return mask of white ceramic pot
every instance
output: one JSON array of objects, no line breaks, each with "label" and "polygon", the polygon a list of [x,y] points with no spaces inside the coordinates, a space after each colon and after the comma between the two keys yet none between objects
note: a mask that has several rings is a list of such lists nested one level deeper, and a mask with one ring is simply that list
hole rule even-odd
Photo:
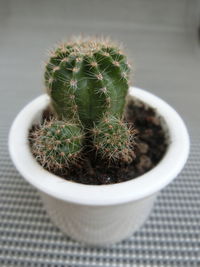
[{"label": "white ceramic pot", "polygon": [[49,97],[45,95],[40,96],[27,105],[17,116],[11,128],[9,138],[9,148],[11,157],[16,167],[22,176],[31,184],[38,189],[44,203],[46,209],[53,222],[66,234],[76,240],[92,245],[107,245],[127,238],[143,224],[149,215],[158,192],[168,184],[176,177],[183,167],[187,159],[189,151],[189,139],[187,131],[183,121],[174,109],[161,99],[146,91],[136,88],[130,88],[130,97],[135,97],[143,101],[157,110],[159,115],[163,117],[165,127],[169,137],[169,146],[165,155],[158,165],[148,172],[138,178],[121,183],[110,185],[86,185],[73,182],[67,181],[43,169],[36,161],[31,153],[28,140],[28,133],[31,126],[36,122],[40,121],[42,112],[49,102]]}]

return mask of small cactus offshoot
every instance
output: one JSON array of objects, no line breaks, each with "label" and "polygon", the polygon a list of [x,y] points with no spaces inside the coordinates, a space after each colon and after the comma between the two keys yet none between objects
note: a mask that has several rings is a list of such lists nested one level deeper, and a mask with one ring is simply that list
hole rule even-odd
[{"label": "small cactus offshoot", "polygon": [[74,163],[80,159],[80,153],[82,149],[82,143],[84,136],[82,129],[77,125],[73,123],[67,122],[59,121],[52,119],[52,120],[44,122],[39,128],[34,131],[33,135],[32,150],[34,155],[39,163],[44,167],[49,170],[56,170],[68,167],[71,163]]},{"label": "small cactus offshoot", "polygon": [[51,98],[51,102],[54,109],[60,119],[71,120],[82,123],[85,127],[92,127],[94,123],[98,123],[105,115],[112,115],[121,119],[123,115],[126,97],[128,89],[128,84],[130,68],[125,55],[122,52],[119,47],[106,40],[92,38],[90,39],[62,43],[52,54],[46,66],[45,75],[45,83],[47,91]]},{"label": "small cactus offshoot", "polygon": [[119,119],[113,116],[105,118],[96,126],[91,130],[93,137],[93,143],[95,147],[97,152],[102,158],[107,159],[110,163],[110,161],[114,161],[114,162],[119,160],[123,162],[129,163],[134,159],[133,144],[134,140],[133,139],[134,130],[128,128],[126,124]]}]

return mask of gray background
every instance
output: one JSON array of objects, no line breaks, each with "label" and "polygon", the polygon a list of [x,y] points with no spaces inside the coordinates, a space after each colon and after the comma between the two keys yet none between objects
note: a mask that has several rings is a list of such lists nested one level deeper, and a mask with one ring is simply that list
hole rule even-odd
[{"label": "gray background", "polygon": [[[198,34],[200,4],[198,0],[123,0],[94,0],[22,1],[0,0],[0,134],[1,140],[0,161],[0,266],[200,266],[200,183],[199,178],[200,168],[199,164],[200,146],[199,110],[200,98],[200,56]],[[191,140],[191,152],[189,160],[184,170],[175,182],[162,192],[151,216],[142,229],[127,240],[109,248],[87,248],[62,235],[60,231],[53,226],[43,208],[37,192],[21,178],[11,163],[7,149],[7,139],[8,131],[12,121],[21,108],[32,99],[39,95],[43,92],[43,62],[47,57],[47,49],[60,40],[66,39],[73,34],[102,34],[123,42],[131,60],[134,66],[134,85],[148,90],[163,98],[178,110],[184,119],[189,129]]]}]

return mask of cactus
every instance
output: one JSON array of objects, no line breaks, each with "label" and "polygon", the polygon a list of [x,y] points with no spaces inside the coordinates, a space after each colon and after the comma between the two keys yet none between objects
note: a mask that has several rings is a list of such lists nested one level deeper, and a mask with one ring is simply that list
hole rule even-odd
[{"label": "cactus", "polygon": [[33,133],[32,151],[36,158],[39,163],[44,167],[49,170],[56,170],[61,169],[64,167],[68,167],[71,163],[75,163],[80,157],[80,153],[82,148],[82,143],[84,135],[80,127],[73,123],[58,121],[54,119],[49,120],[51,121],[46,121],[37,129]]},{"label": "cactus", "polygon": [[134,157],[132,149],[133,143],[132,132],[123,121],[124,110],[128,86],[130,68],[125,55],[122,52],[119,47],[107,40],[102,40],[90,38],[78,41],[72,41],[60,44],[52,53],[45,70],[45,83],[47,91],[51,99],[51,106],[54,112],[54,119],[45,122],[37,129],[33,133],[32,151],[38,161],[43,166],[49,170],[65,169],[75,162],[80,159],[82,150],[87,151],[87,147],[93,142],[93,147],[102,158],[110,161],[119,161],[130,163]]},{"label": "cactus", "polygon": [[129,129],[125,123],[119,119],[113,116],[105,118],[96,126],[91,130],[93,137],[93,144],[96,149],[98,154],[100,154],[101,158],[107,159],[109,162],[114,161],[114,162],[119,161],[129,163],[133,160],[134,156],[133,147],[134,142],[133,138],[134,134],[134,129]]},{"label": "cactus", "polygon": [[114,116],[121,119],[123,114],[128,87],[128,80],[130,68],[125,56],[118,47],[107,40],[91,39],[63,43],[52,53],[48,63],[47,62],[45,73],[45,84],[49,95],[50,95],[53,108],[57,114],[59,119],[72,120],[76,122],[81,122],[85,127],[89,128],[100,121],[105,114]]}]

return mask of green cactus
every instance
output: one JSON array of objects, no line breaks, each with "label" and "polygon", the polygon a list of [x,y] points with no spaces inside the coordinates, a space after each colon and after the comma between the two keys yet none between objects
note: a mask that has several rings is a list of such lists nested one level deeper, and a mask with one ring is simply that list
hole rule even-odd
[{"label": "green cactus", "polygon": [[133,138],[134,134],[134,129],[129,129],[125,123],[119,119],[113,116],[109,117],[105,118],[96,126],[91,130],[93,138],[93,143],[96,149],[98,154],[103,158],[108,160],[109,162],[112,161],[117,162],[115,161],[120,161],[124,162],[129,163],[133,160],[134,156],[133,147],[134,142]]},{"label": "green cactus", "polygon": [[51,99],[51,105],[57,118],[46,121],[37,129],[33,133],[32,151],[38,161],[42,166],[51,171],[66,168],[80,159],[82,150],[91,143],[91,138],[98,154],[103,158],[113,162],[122,161],[128,163],[134,158],[132,132],[123,121],[124,110],[128,86],[130,68],[128,63],[126,57],[118,47],[107,40],[103,40],[90,38],[78,41],[72,41],[59,45],[52,53],[45,70],[45,84]]},{"label": "green cactus", "polygon": [[32,151],[36,158],[39,163],[44,167],[49,170],[55,170],[70,166],[71,163],[75,163],[80,157],[80,153],[82,149],[82,143],[84,136],[81,128],[75,124],[67,122],[59,121],[53,119],[49,121],[45,121],[40,128],[36,129],[33,133]]},{"label": "green cactus", "polygon": [[128,89],[128,80],[130,68],[125,56],[119,48],[106,40],[91,39],[85,40],[68,42],[60,45],[52,54],[46,66],[45,75],[45,82],[47,91],[51,98],[51,103],[59,118],[59,119],[72,120],[76,122],[81,122],[85,127],[89,128],[100,121],[104,115],[112,115],[121,119],[123,115],[126,97]]}]

